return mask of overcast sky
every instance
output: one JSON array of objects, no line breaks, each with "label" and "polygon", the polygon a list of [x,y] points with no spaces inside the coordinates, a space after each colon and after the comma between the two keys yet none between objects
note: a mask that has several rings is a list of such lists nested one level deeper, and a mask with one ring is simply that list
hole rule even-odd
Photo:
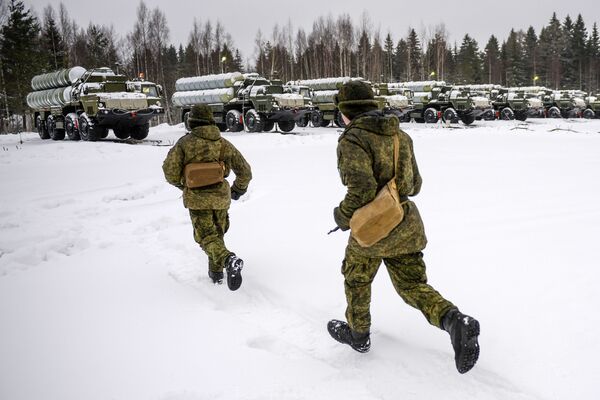
[{"label": "overcast sky", "polygon": [[[383,38],[390,31],[395,42],[406,35],[409,27],[414,27],[418,33],[444,22],[452,42],[461,42],[463,36],[467,33],[478,41],[481,50],[492,33],[502,41],[506,39],[511,28],[526,30],[531,25],[538,32],[549,20],[554,10],[562,23],[568,13],[574,20],[581,12],[589,32],[594,22],[600,22],[600,3],[596,0],[545,0],[453,1],[443,0],[411,1],[347,0],[343,1],[329,0],[266,0],[262,1],[236,0],[144,0],[149,9],[159,7],[166,15],[170,30],[170,41],[177,46],[187,42],[194,18],[203,22],[210,18],[213,22],[220,20],[232,37],[236,46],[241,50],[245,59],[252,58],[255,51],[254,40],[258,29],[262,29],[263,37],[270,38],[274,24],[285,25],[290,19],[295,30],[301,26],[309,33],[315,17],[348,13],[358,26],[363,11],[367,11],[375,29],[379,28]],[[140,1],[132,0],[61,0],[69,10],[71,17],[77,19],[79,25],[85,27],[91,22],[104,25],[113,25],[117,33],[122,37],[131,31],[136,19],[136,10]],[[25,0],[25,4],[32,7],[40,17],[45,5],[52,4],[56,10],[61,1],[35,0]]]}]

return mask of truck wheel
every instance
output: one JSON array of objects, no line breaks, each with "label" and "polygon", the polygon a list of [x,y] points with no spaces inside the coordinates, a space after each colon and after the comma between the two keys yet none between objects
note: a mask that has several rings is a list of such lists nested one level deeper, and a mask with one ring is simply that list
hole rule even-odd
[{"label": "truck wheel", "polygon": [[131,128],[130,134],[131,138],[135,139],[136,140],[142,140],[146,138],[148,136],[149,132],[149,127],[150,129],[149,123],[147,123],[143,125],[138,125]]},{"label": "truck wheel", "polygon": [[334,121],[335,125],[341,128],[345,128],[346,126],[346,125],[343,120],[342,113],[338,111],[335,113],[335,117]]},{"label": "truck wheel", "polygon": [[79,118],[79,131],[81,139],[85,141],[96,141],[100,138],[98,130],[95,128],[92,122],[89,118],[86,113],[82,113]]},{"label": "truck wheel", "polygon": [[129,138],[130,134],[128,129],[118,128],[113,128],[113,132],[115,136],[119,139],[125,139]]},{"label": "truck wheel", "polygon": [[262,132],[264,127],[263,122],[259,114],[256,110],[252,109],[247,112],[245,118],[245,122],[249,132]]},{"label": "truck wheel", "polygon": [[50,138],[50,136],[47,131],[45,122],[39,114],[36,118],[36,124],[38,132],[39,135],[41,139],[45,140]]},{"label": "truck wheel", "polygon": [[486,110],[482,115],[482,119],[486,121],[490,121],[495,120],[495,112],[492,110]]},{"label": "truck wheel", "polygon": [[295,126],[295,122],[292,120],[290,121],[282,121],[278,122],[278,126],[280,130],[284,133],[288,133],[292,131],[293,130]]},{"label": "truck wheel", "polygon": [[75,115],[68,114],[65,118],[65,130],[66,134],[69,139],[69,140],[78,141],[81,139],[80,137],[77,120],[77,116]]},{"label": "truck wheel", "polygon": [[585,109],[583,113],[583,118],[589,119],[593,119],[595,116],[595,115],[594,111],[590,109]]},{"label": "truck wheel", "polygon": [[559,108],[555,106],[554,106],[549,109],[547,114],[548,116],[548,118],[562,118],[561,112]]},{"label": "truck wheel", "polygon": [[527,112],[525,111],[519,111],[515,113],[515,119],[519,120],[520,121],[526,121],[527,117]]},{"label": "truck wheel", "polygon": [[299,127],[305,127],[308,125],[310,118],[310,113],[308,113],[301,116],[301,117],[296,120],[296,125]]},{"label": "truck wheel", "polygon": [[426,123],[435,123],[438,121],[438,117],[437,110],[433,108],[427,108],[424,113],[423,116]]},{"label": "truck wheel", "polygon": [[237,110],[229,110],[226,115],[225,120],[227,129],[231,132],[240,132],[243,128],[242,113]]},{"label": "truck wheel", "polygon": [[442,116],[443,121],[446,122],[454,123],[458,123],[459,119],[458,114],[454,108],[449,108],[444,111],[444,112]]},{"label": "truck wheel", "polygon": [[109,129],[105,127],[95,126],[94,129],[97,130],[97,136],[103,139],[107,137],[109,133],[108,130]]},{"label": "truck wheel", "polygon": [[465,125],[469,125],[473,123],[475,121],[475,117],[472,114],[468,113],[470,114],[465,114],[460,117],[460,119]]},{"label": "truck wheel", "polygon": [[270,120],[266,120],[265,118],[263,125],[263,131],[265,132],[269,132],[274,128],[275,122]]},{"label": "truck wheel", "polygon": [[515,119],[515,115],[513,110],[511,108],[507,107],[506,107],[502,109],[500,115],[500,119],[505,120],[513,120]]},{"label": "truck wheel", "polygon": [[313,111],[311,114],[311,122],[314,128],[315,127],[321,127],[324,120],[323,118],[323,114],[319,111]]},{"label": "truck wheel", "polygon": [[188,111],[184,113],[183,118],[184,126],[187,132],[191,130],[188,123],[189,111]]},{"label": "truck wheel", "polygon": [[51,139],[56,141],[59,140],[63,140],[65,136],[65,132],[64,129],[57,129],[56,126],[56,120],[54,116],[50,114],[47,118],[46,125],[48,133]]}]

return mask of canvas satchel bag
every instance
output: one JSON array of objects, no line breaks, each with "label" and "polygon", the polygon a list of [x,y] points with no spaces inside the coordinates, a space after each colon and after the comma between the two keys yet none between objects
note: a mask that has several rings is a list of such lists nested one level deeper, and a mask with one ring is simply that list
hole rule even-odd
[{"label": "canvas satchel bag", "polygon": [[377,194],[373,200],[355,211],[350,221],[351,234],[361,247],[369,247],[386,237],[397,225],[401,223],[404,217],[404,212],[396,184],[396,172],[399,153],[399,140],[397,135],[394,135],[394,176]]},{"label": "canvas satchel bag", "polygon": [[187,164],[184,169],[184,174],[186,187],[191,189],[204,187],[218,183],[223,182],[224,178],[225,165],[223,161],[224,146],[221,140],[221,149],[219,157],[219,161],[213,162],[191,163]]}]

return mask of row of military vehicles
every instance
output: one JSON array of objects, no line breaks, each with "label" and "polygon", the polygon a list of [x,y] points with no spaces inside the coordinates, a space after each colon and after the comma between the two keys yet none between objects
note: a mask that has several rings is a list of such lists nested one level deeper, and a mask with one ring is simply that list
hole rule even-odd
[{"label": "row of military vehicles", "polygon": [[74,67],[36,76],[31,81],[33,91],[28,94],[26,100],[33,113],[35,126],[42,139],[63,140],[65,136],[72,140],[96,141],[107,137],[110,128],[117,138],[142,140],[148,136],[151,118],[165,113],[161,103],[162,89],[160,85],[140,79],[130,80],[124,75],[117,74],[108,68],[102,68],[87,70],[81,67]]},{"label": "row of military vehicles", "polygon": [[[139,79],[131,80],[106,68],[86,70],[80,66],[34,77],[32,81],[32,91],[27,97],[27,103],[33,109],[36,127],[41,138],[59,140],[63,139],[95,141],[107,137],[110,128],[118,139],[130,138],[140,140],[148,136],[150,119],[165,112],[161,102],[162,88],[154,83]],[[267,79],[255,73],[232,72],[220,74],[178,78],[171,100],[179,119],[187,125],[187,117],[194,104],[208,104],[212,110],[216,123],[222,131],[268,132],[275,128],[282,133],[289,133],[297,126],[326,127],[332,125],[344,128],[344,122],[334,100],[341,85],[352,80],[365,80],[359,77],[344,77],[291,81],[284,84],[281,80]],[[370,84],[380,108],[384,113],[396,115],[401,122],[432,123],[438,122],[471,124],[477,120],[525,120],[530,117],[551,118],[600,118],[600,95],[592,96],[580,91],[557,91],[541,87],[525,87],[507,88],[497,85],[450,85],[443,81],[426,81]]]},{"label": "row of military vehicles", "polygon": [[[184,78],[178,79],[172,101],[179,111],[181,120],[185,122],[192,105],[202,103],[210,105],[220,130],[257,132],[270,131],[276,127],[281,133],[289,133],[296,126],[304,127],[310,124],[315,127],[344,126],[343,120],[334,100],[341,86],[351,80],[365,80],[361,78],[342,77],[292,81],[285,84],[279,80],[269,80],[255,73],[245,74],[235,72],[231,73]],[[530,117],[551,118],[600,118],[600,96],[590,96],[580,91],[557,91],[541,87],[527,87],[507,88],[497,85],[450,85],[442,81],[428,81],[372,84],[364,81],[372,85],[376,100],[384,113],[396,115],[401,122],[432,123],[439,122],[471,124],[477,120],[525,120]]]}]

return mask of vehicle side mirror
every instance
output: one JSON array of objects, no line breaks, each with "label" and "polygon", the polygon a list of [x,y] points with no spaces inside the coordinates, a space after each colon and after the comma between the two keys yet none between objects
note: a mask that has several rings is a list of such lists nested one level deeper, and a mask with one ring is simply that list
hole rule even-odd
[{"label": "vehicle side mirror", "polygon": [[159,97],[162,97],[164,92],[163,93],[163,89],[162,85],[157,85],[157,90]]}]

